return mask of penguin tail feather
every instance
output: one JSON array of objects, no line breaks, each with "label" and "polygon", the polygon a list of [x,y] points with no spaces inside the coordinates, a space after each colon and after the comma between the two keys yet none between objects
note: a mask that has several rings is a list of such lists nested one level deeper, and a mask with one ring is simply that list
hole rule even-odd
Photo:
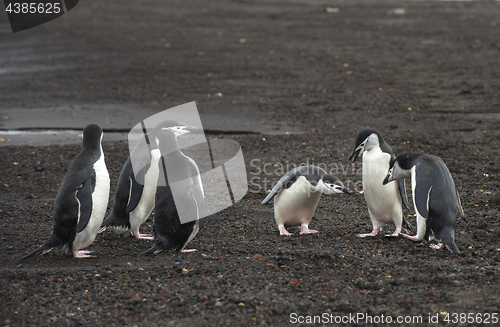
[{"label": "penguin tail feather", "polygon": [[144,255],[152,254],[156,254],[162,251],[163,249],[162,247],[157,244],[154,245],[154,246],[140,254],[141,256]]},{"label": "penguin tail feather", "polygon": [[21,261],[33,256],[38,255],[43,255],[49,252],[55,247],[61,244],[61,243],[57,237],[53,234],[51,234],[48,240],[40,247],[36,249],[24,256],[18,259],[17,260],[17,261]]},{"label": "penguin tail feather", "polygon": [[104,219],[99,230],[98,229],[98,233],[101,233],[105,231],[108,227],[115,226],[116,217],[112,210],[110,215]]},{"label": "penguin tail feather", "polygon": [[33,251],[22,257],[17,259],[17,261],[21,261],[26,259],[35,255],[40,255],[43,253],[40,253],[45,251],[45,253],[51,250],[52,249],[47,249],[43,246],[38,248]]},{"label": "penguin tail feather", "polygon": [[453,232],[446,232],[444,236],[443,234],[442,240],[448,249],[449,250],[457,255],[464,255],[458,248],[455,243],[454,239]]}]

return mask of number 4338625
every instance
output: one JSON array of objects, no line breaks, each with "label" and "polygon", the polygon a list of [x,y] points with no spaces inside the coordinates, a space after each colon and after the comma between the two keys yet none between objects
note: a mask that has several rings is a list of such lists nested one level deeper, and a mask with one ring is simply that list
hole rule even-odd
[{"label": "number 4338625", "polygon": [[61,3],[9,3],[6,8],[6,12],[10,14],[14,13],[15,14],[21,14],[19,13],[26,14],[30,13],[33,14],[57,14],[61,12]]}]

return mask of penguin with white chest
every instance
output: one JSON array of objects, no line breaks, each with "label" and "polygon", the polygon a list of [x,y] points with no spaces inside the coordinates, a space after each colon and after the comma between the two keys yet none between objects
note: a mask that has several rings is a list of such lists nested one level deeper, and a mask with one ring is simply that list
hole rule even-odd
[{"label": "penguin with white chest", "polygon": [[88,258],[90,251],[82,250],[92,244],[102,223],[107,207],[109,195],[110,181],[102,148],[102,130],[98,125],[90,124],[83,129],[83,149],[74,159],[61,183],[57,194],[54,208],[52,232],[48,240],[39,248],[24,256],[20,260],[39,254],[44,254],[56,247],[64,247],[72,251],[74,258]]},{"label": "penguin with white chest", "polygon": [[302,166],[291,170],[281,177],[274,188],[262,202],[263,206],[274,197],[274,207],[275,219],[281,235],[292,236],[285,228],[290,227],[301,226],[300,234],[306,234],[317,233],[317,231],[309,229],[308,226],[315,212],[316,207],[322,194],[345,193],[351,193],[342,183],[337,177],[326,173],[323,169],[315,166]]},{"label": "penguin with white chest", "polygon": [[[160,175],[155,198],[154,239],[155,245],[141,254],[149,254],[172,250],[183,252],[192,252],[196,249],[185,249],[186,245],[194,238],[205,222],[205,204],[203,187],[199,169],[195,161],[181,152],[177,143],[177,137],[188,132],[195,132],[197,128],[189,126],[162,129],[158,134],[156,140],[162,156],[159,162]],[[181,194],[181,197],[174,198],[172,187],[175,182],[176,194]],[[180,211],[182,211],[182,218],[188,222],[181,221]]]},{"label": "penguin with white chest", "polygon": [[[427,241],[435,239],[439,242],[443,242],[449,250],[457,254],[461,254],[454,241],[454,230],[456,226],[456,222],[457,210],[463,215],[463,210],[461,206],[459,196],[452,177],[448,169],[442,160],[438,157],[426,154],[402,154],[393,161],[383,182],[384,185],[392,181],[411,177],[411,183],[413,196],[413,200],[417,215],[417,231],[415,236],[410,236],[406,234],[401,234],[413,241],[420,241],[425,238]],[[442,243],[435,244],[431,245],[432,248],[438,249],[442,247]]]},{"label": "penguin with white chest", "polygon": [[407,201],[404,180],[388,185],[383,185],[382,183],[391,162],[395,157],[391,149],[377,131],[369,129],[360,132],[357,136],[355,142],[355,146],[349,158],[350,161],[355,162],[359,155],[362,154],[362,176],[363,192],[368,209],[369,214],[373,227],[372,232],[367,234],[359,234],[358,237],[376,236],[380,231],[383,226],[389,223],[394,223],[396,227],[395,231],[391,236],[398,236],[401,231],[403,222],[413,231],[416,229],[403,217],[403,203],[409,210],[409,206]]},{"label": "penguin with white chest", "polygon": [[[160,170],[158,165],[161,155],[155,140],[156,135],[163,129],[170,128],[175,128],[180,135],[190,132],[183,128],[184,124],[171,120],[160,123],[148,135],[148,148],[141,144],[136,146],[127,159],[120,175],[116,190],[114,202],[111,213],[104,221],[99,232],[102,232],[108,228],[113,227],[119,229],[125,229],[138,239],[154,239],[153,235],[141,234],[139,231],[140,226],[147,220],[154,208],[158,177]],[[137,168],[133,168],[133,162],[135,162]]]}]

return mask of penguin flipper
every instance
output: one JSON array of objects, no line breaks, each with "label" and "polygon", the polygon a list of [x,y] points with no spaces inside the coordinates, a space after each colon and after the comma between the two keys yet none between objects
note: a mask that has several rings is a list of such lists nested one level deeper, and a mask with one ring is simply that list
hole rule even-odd
[{"label": "penguin flipper", "polygon": [[460,196],[458,190],[456,190],[456,198],[458,210],[460,217],[465,218],[465,214],[463,208],[461,204]]},{"label": "penguin flipper", "polygon": [[79,206],[79,216],[78,223],[76,229],[76,233],[83,231],[89,223],[92,212],[92,193],[94,189],[96,180],[96,176],[95,172],[92,168],[87,174],[86,179],[76,193],[76,198],[78,202]]},{"label": "penguin flipper", "polygon": [[[130,182],[129,200],[128,201],[126,209],[126,213],[129,213],[133,211],[137,206],[142,196],[143,191],[144,187],[144,184],[139,183],[137,180],[133,170],[131,170],[129,178]],[[144,181],[144,177],[146,172],[147,167],[145,167],[138,172],[138,176],[142,176],[142,181]]]},{"label": "penguin flipper", "polygon": [[415,209],[422,217],[427,219],[429,214],[429,205],[430,193],[432,189],[432,182],[429,178],[421,177],[417,168],[416,175],[416,184],[414,197],[415,203],[416,208]]},{"label": "penguin flipper", "polygon": [[297,180],[302,174],[301,170],[299,169],[302,167],[299,167],[289,171],[284,175],[283,175],[271,191],[267,196],[261,203],[263,205],[270,201],[276,194],[280,192],[283,187],[287,188]]},{"label": "penguin flipper", "polygon": [[[206,214],[205,209],[205,205],[203,189],[199,189],[195,187],[192,190],[193,196],[196,204],[199,223],[199,228],[201,228],[204,226]],[[202,187],[201,184],[200,187]]]}]

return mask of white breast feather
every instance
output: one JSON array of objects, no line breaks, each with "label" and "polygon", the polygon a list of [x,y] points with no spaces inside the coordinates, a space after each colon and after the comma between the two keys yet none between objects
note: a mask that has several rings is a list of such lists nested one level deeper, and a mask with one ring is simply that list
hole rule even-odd
[{"label": "white breast feather", "polygon": [[363,170],[362,175],[364,195],[366,202],[372,216],[372,221],[376,227],[380,227],[387,223],[394,222],[397,226],[401,226],[402,220],[402,205],[397,182],[393,182],[383,185],[383,181],[388,172],[390,160],[390,155],[383,152],[377,147],[369,151],[364,152],[363,157]]},{"label": "white breast feather", "polygon": [[309,223],[313,216],[317,205],[321,196],[321,192],[317,191],[315,193],[310,184],[304,176],[300,176],[297,180],[289,189],[281,189],[279,193],[275,196],[274,202],[275,220],[278,225],[284,224],[283,225],[292,227],[301,225],[303,223]]},{"label": "white breast feather", "polygon": [[73,244],[72,252],[88,247],[95,239],[97,233],[100,228],[106,212],[109,197],[110,181],[104,158],[104,154],[101,146],[101,156],[93,165],[96,175],[96,181],[94,191],[92,194],[92,213],[88,224],[84,230],[77,234]]}]

